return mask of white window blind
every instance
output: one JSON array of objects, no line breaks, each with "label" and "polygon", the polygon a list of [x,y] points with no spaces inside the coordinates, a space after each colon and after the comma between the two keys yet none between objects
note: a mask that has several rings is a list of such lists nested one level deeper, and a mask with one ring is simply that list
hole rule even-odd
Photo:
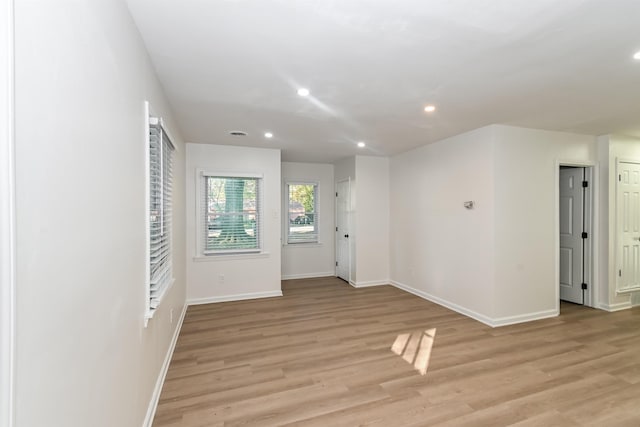
[{"label": "white window blind", "polygon": [[287,243],[305,243],[318,242],[318,222],[317,201],[318,185],[315,183],[288,183],[286,192],[287,198],[288,224]]},{"label": "white window blind", "polygon": [[148,311],[152,313],[158,306],[164,294],[173,280],[172,267],[172,244],[171,240],[172,220],[172,168],[174,147],[163,128],[161,119],[150,117],[149,122],[149,268],[148,275],[149,281],[148,292],[149,303]]},{"label": "white window blind", "polygon": [[203,251],[205,255],[250,252],[259,252],[261,247],[261,179],[256,177],[216,176],[202,174],[201,205],[203,209],[201,221],[201,225],[203,232]]}]

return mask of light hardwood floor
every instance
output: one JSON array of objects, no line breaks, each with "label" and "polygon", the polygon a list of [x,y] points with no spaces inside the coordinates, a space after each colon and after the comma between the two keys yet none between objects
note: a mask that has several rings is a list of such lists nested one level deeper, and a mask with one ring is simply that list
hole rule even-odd
[{"label": "light hardwood floor", "polygon": [[[640,426],[640,309],[610,313],[564,303],[557,318],[492,329],[476,321],[389,286],[356,289],[335,278],[283,281],[283,298],[212,304],[189,307],[161,396],[154,423],[154,427],[235,426],[504,426]],[[427,367],[425,376],[418,369]]]}]

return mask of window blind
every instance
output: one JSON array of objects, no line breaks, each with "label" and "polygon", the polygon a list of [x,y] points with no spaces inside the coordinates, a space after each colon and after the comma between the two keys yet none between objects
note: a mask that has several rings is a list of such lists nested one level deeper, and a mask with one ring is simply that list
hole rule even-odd
[{"label": "window blind", "polygon": [[317,201],[318,185],[314,183],[289,183],[287,186],[287,198],[288,224],[287,243],[305,243],[318,242],[318,224]]},{"label": "window blind", "polygon": [[173,179],[172,172],[174,147],[162,126],[161,120],[156,118],[150,118],[149,127],[149,227],[149,310],[153,311],[157,308],[162,297],[173,279],[172,268],[172,245],[171,241],[172,219],[172,185]]},{"label": "window blind", "polygon": [[202,209],[201,225],[203,232],[203,254],[218,254],[240,252],[255,252],[261,250],[261,179],[252,177],[212,176],[203,174],[202,179],[201,203]]}]

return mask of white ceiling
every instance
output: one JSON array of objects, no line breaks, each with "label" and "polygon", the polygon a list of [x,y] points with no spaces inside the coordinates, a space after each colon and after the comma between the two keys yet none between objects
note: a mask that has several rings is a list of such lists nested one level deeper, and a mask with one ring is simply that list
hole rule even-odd
[{"label": "white ceiling", "polygon": [[[497,123],[597,135],[615,133],[640,135],[640,62],[631,58],[640,48],[640,0],[168,0],[128,0],[129,7],[142,35],[187,142],[281,148],[284,161],[330,162],[352,154],[390,155],[489,124]],[[297,96],[296,89],[302,86],[312,90],[308,99]],[[436,104],[437,111],[429,115],[422,110],[426,104]],[[228,136],[230,130],[246,130],[247,137]],[[274,139],[265,140],[264,131],[274,132]],[[360,139],[368,144],[363,150],[355,146]]]}]

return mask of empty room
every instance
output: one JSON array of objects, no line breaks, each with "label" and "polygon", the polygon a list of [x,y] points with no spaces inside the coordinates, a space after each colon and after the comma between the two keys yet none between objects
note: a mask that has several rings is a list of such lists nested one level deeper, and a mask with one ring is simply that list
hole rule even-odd
[{"label": "empty room", "polygon": [[640,426],[640,2],[623,0],[448,0],[0,0],[0,427],[409,426]]}]

